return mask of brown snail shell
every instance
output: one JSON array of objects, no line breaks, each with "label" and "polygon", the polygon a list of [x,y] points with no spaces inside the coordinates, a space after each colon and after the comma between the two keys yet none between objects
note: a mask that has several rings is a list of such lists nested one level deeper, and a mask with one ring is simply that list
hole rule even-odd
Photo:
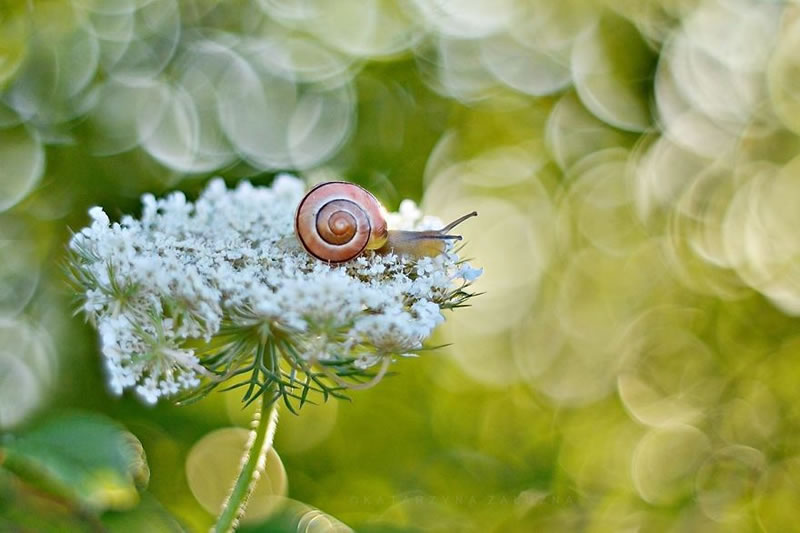
[{"label": "brown snail shell", "polygon": [[461,240],[459,235],[446,235],[448,231],[464,220],[478,214],[473,212],[461,217],[440,230],[422,231],[388,231],[378,200],[364,188],[348,182],[326,182],[313,187],[301,201],[295,214],[295,231],[299,241],[308,253],[321,260],[333,263],[342,263],[352,260],[368,249],[417,256],[433,256],[443,253],[447,240]]},{"label": "brown snail shell", "polygon": [[380,211],[380,203],[371,193],[357,185],[345,182],[326,182],[313,187],[300,202],[295,217],[295,229],[299,240],[308,253],[319,259],[335,263],[346,262],[358,256],[366,249],[377,249],[384,245],[388,237],[387,224]]}]

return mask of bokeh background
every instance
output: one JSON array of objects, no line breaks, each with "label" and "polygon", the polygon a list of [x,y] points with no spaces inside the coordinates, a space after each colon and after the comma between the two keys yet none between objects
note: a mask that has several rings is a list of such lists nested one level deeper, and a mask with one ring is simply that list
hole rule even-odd
[{"label": "bokeh background", "polygon": [[407,196],[446,220],[475,209],[481,216],[465,225],[466,254],[485,269],[473,307],[450,314],[431,344],[453,344],[395,364],[396,375],[349,401],[306,407],[299,417],[283,412],[265,481],[252,501],[246,529],[250,531],[426,531],[792,531],[800,519],[800,55],[800,3],[762,0],[71,0],[0,2],[0,431],[0,529],[31,531],[203,531],[209,527],[238,461],[249,418],[236,393],[216,394],[190,407],[144,407],[132,397],[114,398],[106,390],[95,334],[74,311],[60,268],[70,230],[86,225],[88,207],[101,204],[112,218],[139,211],[139,195],[182,189],[192,198],[213,175],[267,185],[280,170],[294,172],[310,182],[341,177],[367,186],[391,209]]}]

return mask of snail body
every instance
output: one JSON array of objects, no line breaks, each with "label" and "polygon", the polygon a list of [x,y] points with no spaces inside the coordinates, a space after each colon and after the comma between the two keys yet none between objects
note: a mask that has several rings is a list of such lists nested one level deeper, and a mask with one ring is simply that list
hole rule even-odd
[{"label": "snail body", "polygon": [[295,215],[295,232],[304,249],[312,256],[331,263],[344,263],[357,257],[366,250],[375,250],[382,253],[392,252],[416,257],[435,256],[443,253],[449,240],[460,240],[461,236],[447,234],[451,229],[468,218],[478,215],[475,211],[463,216],[439,230],[413,231],[389,230],[378,200],[364,188],[348,182],[326,182],[313,187],[300,202]]}]

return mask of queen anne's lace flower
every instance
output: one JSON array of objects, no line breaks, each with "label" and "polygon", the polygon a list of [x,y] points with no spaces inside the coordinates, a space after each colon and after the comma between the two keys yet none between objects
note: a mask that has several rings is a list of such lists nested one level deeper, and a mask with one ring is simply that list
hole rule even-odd
[{"label": "queen anne's lace flower", "polygon": [[[471,295],[464,290],[481,272],[460,261],[452,251],[433,258],[420,259],[368,252],[345,265],[330,265],[309,256],[296,242],[293,227],[294,211],[304,192],[301,180],[281,174],[268,189],[243,182],[234,190],[228,190],[221,178],[212,181],[194,204],[177,191],[162,199],[144,194],[141,219],[124,216],[119,223],[112,222],[99,206],[89,210],[93,223],[72,237],[70,270],[82,296],[82,309],[99,331],[111,390],[118,394],[131,387],[146,402],[153,403],[160,397],[190,392],[204,384],[206,390],[225,380],[249,373],[250,392],[268,382],[278,383],[285,398],[305,396],[310,387],[330,392],[348,381],[371,378],[370,368],[394,355],[404,355],[419,349],[442,319],[441,309],[459,306]],[[389,225],[399,229],[441,227],[435,219],[424,218],[413,202],[404,201],[399,213],[388,215]]]}]

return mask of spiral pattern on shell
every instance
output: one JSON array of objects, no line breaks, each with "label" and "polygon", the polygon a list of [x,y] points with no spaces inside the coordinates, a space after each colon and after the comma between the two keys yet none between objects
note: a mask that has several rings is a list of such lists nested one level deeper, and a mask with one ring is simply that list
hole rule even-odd
[{"label": "spiral pattern on shell", "polygon": [[358,185],[344,182],[328,182],[319,185],[310,190],[299,204],[295,218],[295,229],[299,240],[308,253],[321,260],[337,263],[346,262],[356,257],[366,249],[378,249],[386,242],[388,232],[386,222],[381,214],[379,202],[373,195]]}]

